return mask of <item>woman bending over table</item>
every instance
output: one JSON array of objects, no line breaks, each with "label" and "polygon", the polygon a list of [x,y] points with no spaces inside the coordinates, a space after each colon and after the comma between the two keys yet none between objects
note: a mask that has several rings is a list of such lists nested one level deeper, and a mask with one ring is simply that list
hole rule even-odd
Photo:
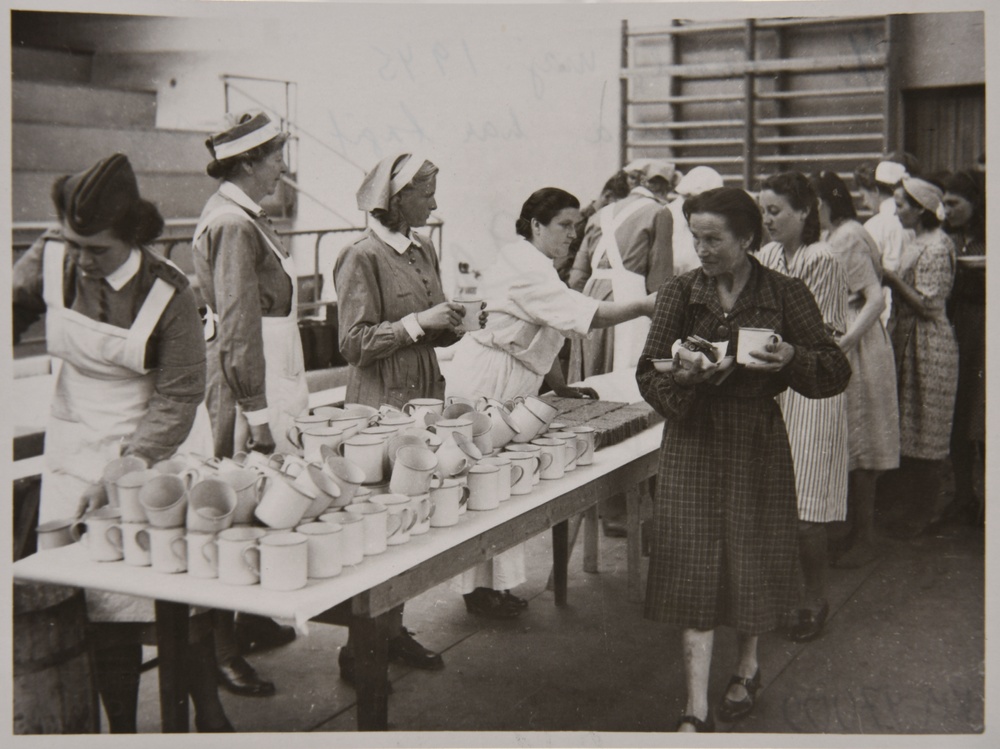
[{"label": "woman bending over table", "polygon": [[[733,721],[752,712],[761,681],[757,655],[758,634],[775,629],[798,597],[798,558],[795,477],[788,437],[775,396],[790,387],[811,398],[825,398],[845,390],[851,367],[827,331],[812,295],[803,283],[770,270],[750,255],[761,246],[762,222],[758,205],[743,190],[719,187],[687,200],[684,208],[702,267],[666,281],[659,291],[650,334],[636,372],[642,396],[665,418],[654,507],[654,532],[645,609],[645,617],[681,628],[687,699],[678,731],[714,731],[707,693],[715,628],[725,624],[737,629],[739,640],[739,661],[717,712],[720,720]],[[652,360],[670,358],[673,343],[694,334],[711,341],[728,341],[730,352],[736,349],[740,327],[768,328],[782,335],[783,341],[753,353],[761,362],[751,367],[739,366],[720,384],[712,384],[719,367],[696,364],[688,368],[676,357],[671,372],[658,372]]]},{"label": "woman bending over table", "polygon": [[[598,397],[590,388],[567,387],[557,357],[566,337],[583,338],[593,329],[604,328],[651,313],[656,294],[635,301],[621,302],[600,301],[570,289],[560,279],[553,263],[565,255],[576,235],[580,204],[577,198],[563,190],[547,186],[535,192],[524,203],[514,229],[521,238],[502,248],[493,264],[484,271],[480,290],[490,316],[484,328],[466,335],[456,349],[453,367],[464,374],[460,381],[448,383],[448,394],[473,399],[483,396],[500,400],[538,393],[544,380],[560,397]],[[528,604],[508,591],[525,581],[523,546],[517,546],[470,570],[457,579],[470,613],[501,619],[517,617]]]},{"label": "woman bending over table", "polygon": [[[141,198],[129,158],[117,153],[81,173],[57,179],[52,192],[60,228],[46,232],[13,267],[13,307],[14,341],[44,313],[48,353],[62,361],[47,427],[40,521],[79,516],[108,502],[100,477],[105,464],[122,455],[138,456],[149,465],[168,458],[178,450],[204,452],[211,440],[206,413],[193,430],[205,389],[205,346],[193,292],[184,273],[145,247],[163,230],[163,219],[154,205]],[[112,733],[135,733],[142,643],[155,644],[153,600],[87,590],[87,604],[93,642],[96,680]],[[211,630],[204,614],[192,619],[184,666],[187,689],[196,707],[196,727],[202,732],[233,731],[217,694]]]}]

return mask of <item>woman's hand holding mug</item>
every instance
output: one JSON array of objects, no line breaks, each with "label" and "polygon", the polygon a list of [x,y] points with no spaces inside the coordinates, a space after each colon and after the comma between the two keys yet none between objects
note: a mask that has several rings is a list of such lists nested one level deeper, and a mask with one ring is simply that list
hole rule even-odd
[{"label": "woman's hand holding mug", "polygon": [[443,329],[454,328],[461,325],[464,308],[459,304],[452,302],[443,302],[426,310],[416,313],[416,320],[422,329]]}]

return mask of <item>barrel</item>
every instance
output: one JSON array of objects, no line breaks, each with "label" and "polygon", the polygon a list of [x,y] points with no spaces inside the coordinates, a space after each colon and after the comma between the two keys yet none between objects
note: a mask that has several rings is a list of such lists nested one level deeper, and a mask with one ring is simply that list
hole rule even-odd
[{"label": "barrel", "polygon": [[87,643],[86,603],[82,589],[47,585],[15,585],[13,592],[13,668],[14,684],[13,707],[13,734],[69,734],[98,733],[100,729],[98,701]]}]

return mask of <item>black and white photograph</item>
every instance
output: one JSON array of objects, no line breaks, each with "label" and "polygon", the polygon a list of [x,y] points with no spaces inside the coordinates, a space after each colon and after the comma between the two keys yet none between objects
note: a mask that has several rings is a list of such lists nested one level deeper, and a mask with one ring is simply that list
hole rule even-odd
[{"label": "black and white photograph", "polygon": [[1000,71],[996,12],[984,0],[733,2],[349,2],[341,0],[22,0],[2,13],[9,56],[7,188],[0,212],[11,233],[9,357],[4,357],[10,550],[8,741],[104,746],[106,734],[231,733],[224,746],[548,746],[987,747],[997,742],[996,601],[985,586],[997,554],[985,541],[997,471],[987,459],[987,211],[988,79]]}]

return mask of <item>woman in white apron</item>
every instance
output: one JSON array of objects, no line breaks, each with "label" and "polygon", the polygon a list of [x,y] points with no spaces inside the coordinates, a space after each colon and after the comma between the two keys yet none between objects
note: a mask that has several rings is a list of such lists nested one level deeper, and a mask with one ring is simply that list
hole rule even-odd
[{"label": "woman in white apron", "polygon": [[[568,288],[559,278],[553,262],[568,252],[579,218],[579,200],[559,188],[544,188],[533,193],[523,205],[515,227],[520,239],[502,248],[494,263],[484,272],[480,289],[490,315],[484,329],[467,334],[457,346],[452,368],[464,374],[460,380],[448,383],[447,394],[476,400],[483,396],[500,400],[538,393],[544,380],[557,395],[568,397],[598,397],[590,388],[566,387],[557,357],[566,337],[581,338],[592,330],[619,324],[653,312],[655,293],[634,301],[622,302],[599,301]],[[465,572],[455,581],[470,613],[491,618],[508,619],[519,615],[527,603],[510,593],[510,589],[525,582],[524,549],[519,545]]]},{"label": "woman in white apron", "polygon": [[[161,233],[163,221],[155,206],[141,199],[131,166],[126,156],[115,154],[82,173],[56,181],[53,196],[61,226],[40,238],[15,266],[13,274],[14,341],[44,312],[48,353],[61,362],[47,428],[40,521],[73,517],[108,502],[100,478],[105,464],[122,455],[137,456],[150,465],[171,456],[178,450],[205,450],[211,442],[205,414],[200,429],[192,429],[204,394],[205,358],[200,321],[191,288],[181,271],[142,247]],[[152,643],[153,603],[150,599],[88,591],[88,617],[99,624],[93,627],[97,683],[113,732],[134,732],[142,641]],[[199,731],[232,730],[217,696],[209,627],[202,616],[192,619],[192,640],[188,654],[189,690],[195,702]]]},{"label": "woman in white apron", "polygon": [[[282,152],[287,135],[264,114],[244,114],[236,125],[209,138],[206,145],[212,157],[207,174],[222,181],[218,190],[208,199],[193,236],[193,261],[205,305],[208,378],[206,400],[212,423],[215,457],[232,457],[234,452],[252,449],[265,452],[297,453],[286,437],[295,417],[308,407],[308,394],[297,316],[297,275],[292,257],[282,244],[259,203],[274,192],[286,168]],[[268,696],[274,693],[274,684],[261,678],[239,652],[282,645],[294,639],[294,630],[262,617],[241,615],[235,626],[230,612],[216,612],[215,621],[220,683],[233,693],[248,696]]]}]

